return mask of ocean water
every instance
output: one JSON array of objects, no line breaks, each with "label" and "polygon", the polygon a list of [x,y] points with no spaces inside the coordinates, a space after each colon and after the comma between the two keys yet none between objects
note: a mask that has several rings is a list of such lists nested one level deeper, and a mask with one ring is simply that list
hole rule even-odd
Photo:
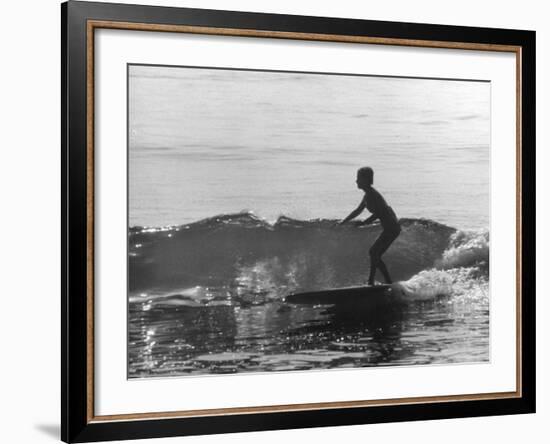
[{"label": "ocean water", "polygon": [[[482,82],[144,66],[129,66],[129,194],[128,377],[135,378],[400,365],[456,364],[489,361],[489,321],[490,83]],[[333,226],[356,206],[363,195],[355,186],[356,169],[367,164],[375,170],[375,185],[401,219],[402,233],[383,257],[395,282],[388,302],[345,305],[293,305],[284,300],[291,293],[366,284],[369,265],[368,250],[380,232],[380,226]]]},{"label": "ocean water", "polygon": [[360,166],[369,165],[375,170],[374,184],[400,217],[425,217],[462,229],[487,227],[489,222],[490,186],[490,83],[482,82],[224,70],[130,66],[129,78],[129,226],[159,226],[185,224],[216,215],[248,210],[272,222],[282,215],[298,219],[343,218],[357,205],[363,195],[355,186],[355,173]]}]

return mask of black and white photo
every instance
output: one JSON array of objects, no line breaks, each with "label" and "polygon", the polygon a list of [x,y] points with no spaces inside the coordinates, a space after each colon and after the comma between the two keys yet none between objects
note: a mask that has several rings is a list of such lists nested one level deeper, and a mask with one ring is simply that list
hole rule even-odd
[{"label": "black and white photo", "polygon": [[354,74],[233,69],[211,67],[128,64],[128,378],[341,369],[387,366],[445,365],[488,362],[490,358],[490,308],[489,243],[491,176],[491,83],[482,79],[448,79],[358,75]]}]

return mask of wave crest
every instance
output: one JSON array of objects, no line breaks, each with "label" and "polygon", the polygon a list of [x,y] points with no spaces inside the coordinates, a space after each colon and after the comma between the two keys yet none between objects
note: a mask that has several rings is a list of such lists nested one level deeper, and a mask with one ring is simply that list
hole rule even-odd
[{"label": "wave crest", "polygon": [[[277,299],[291,293],[366,284],[369,266],[368,250],[381,231],[379,225],[361,226],[352,224],[337,227],[334,219],[299,220],[282,216],[274,223],[270,223],[248,212],[216,216],[186,225],[160,228],[132,227],[129,233],[129,289],[131,294],[152,293],[171,294],[174,290],[184,288],[205,288],[217,301],[225,298],[252,303]],[[475,286],[487,280],[489,252],[489,235],[488,231],[472,232],[458,231],[451,227],[426,219],[400,219],[402,230],[400,235],[384,255],[384,259],[405,300],[428,300],[440,295],[456,295],[464,293],[468,284],[479,279]],[[178,304],[191,302],[177,300]]]}]

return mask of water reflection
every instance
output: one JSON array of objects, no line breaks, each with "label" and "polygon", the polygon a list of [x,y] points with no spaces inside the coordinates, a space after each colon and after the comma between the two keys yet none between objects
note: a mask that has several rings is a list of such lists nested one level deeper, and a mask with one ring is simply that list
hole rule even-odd
[{"label": "water reflection", "polygon": [[193,374],[282,371],[392,365],[409,365],[462,362],[481,362],[488,360],[488,345],[489,323],[488,308],[472,307],[444,299],[427,303],[381,307],[374,307],[368,304],[352,307],[291,305],[280,301],[271,301],[255,305],[233,302],[218,306],[213,298],[214,305],[172,304],[155,304],[154,308],[146,309],[147,301],[130,304],[129,355],[129,377],[173,376]]}]

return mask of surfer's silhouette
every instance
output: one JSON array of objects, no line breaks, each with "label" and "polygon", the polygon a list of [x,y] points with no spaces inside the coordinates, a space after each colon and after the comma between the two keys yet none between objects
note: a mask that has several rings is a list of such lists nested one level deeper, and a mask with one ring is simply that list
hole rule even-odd
[{"label": "surfer's silhouette", "polygon": [[386,282],[391,285],[392,281],[386,266],[381,257],[401,232],[399,223],[394,211],[386,202],[382,195],[372,186],[374,173],[371,167],[363,167],[358,170],[356,183],[358,188],[364,191],[365,194],[358,207],[354,210],[343,220],[338,225],[344,224],[361,214],[365,208],[373,214],[359,225],[369,225],[379,218],[383,231],[368,251],[371,259],[368,285],[374,285],[374,279],[377,267],[382,273]]}]

